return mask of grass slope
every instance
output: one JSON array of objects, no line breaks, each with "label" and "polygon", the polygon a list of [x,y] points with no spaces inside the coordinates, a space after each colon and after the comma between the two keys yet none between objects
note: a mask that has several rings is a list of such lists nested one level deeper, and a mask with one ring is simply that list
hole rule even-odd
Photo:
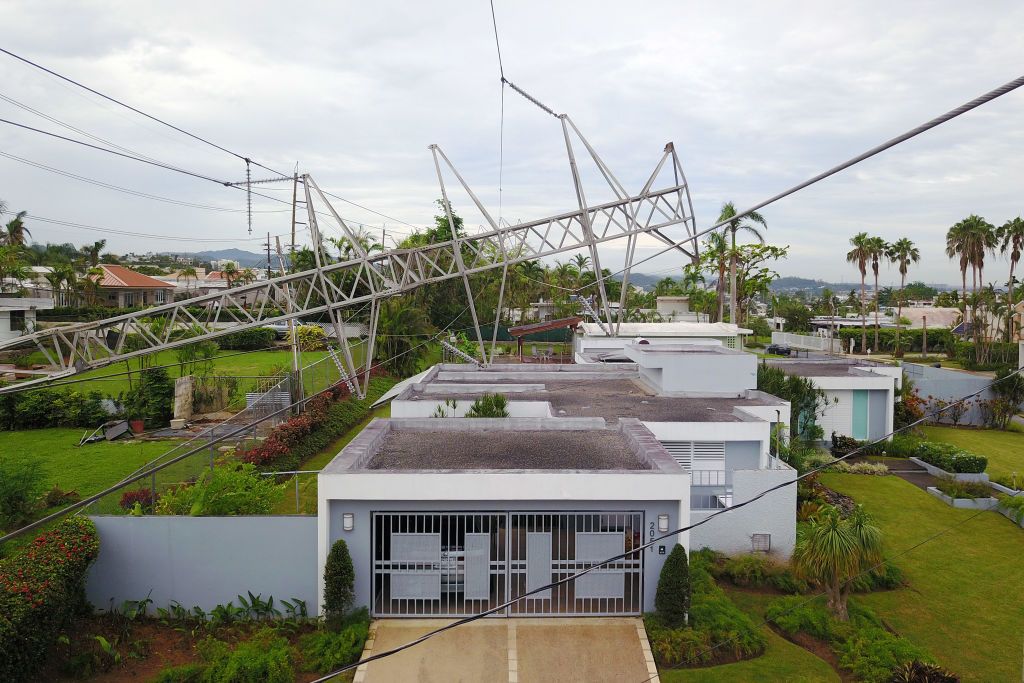
[{"label": "grass slope", "polygon": [[928,426],[923,429],[928,440],[947,442],[987,457],[989,461],[987,471],[991,476],[1006,475],[1015,472],[1024,475],[1024,433],[1013,431],[1006,431],[983,429],[962,429],[946,426]]},{"label": "grass slope", "polygon": [[[669,670],[665,668],[659,672],[662,683],[705,682],[736,683],[742,681],[784,681],[794,683],[828,683],[841,681],[839,677],[829,664],[806,650],[788,641],[767,627],[762,626],[769,641],[764,655],[752,660],[705,668]],[[764,609],[768,601],[778,596],[727,590],[729,596],[736,605],[760,622],[764,620]]]},{"label": "grass slope", "polygon": [[894,560],[904,571],[910,588],[859,596],[859,600],[876,610],[892,627],[915,643],[926,648],[944,665],[962,676],[963,681],[994,681],[1015,680],[1021,673],[1021,634],[1024,630],[1024,610],[1020,607],[1024,590],[1024,532],[1001,515],[986,511],[965,522],[975,512],[954,509],[897,477],[872,477],[825,473],[822,482],[862,503],[883,532],[888,553],[894,555],[961,521],[962,525]]}]

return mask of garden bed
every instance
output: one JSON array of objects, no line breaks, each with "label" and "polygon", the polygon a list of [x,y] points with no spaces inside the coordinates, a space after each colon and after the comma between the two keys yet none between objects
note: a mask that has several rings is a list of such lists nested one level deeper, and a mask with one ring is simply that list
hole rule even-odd
[{"label": "garden bed", "polygon": [[989,478],[988,474],[984,472],[976,473],[968,473],[964,472],[956,473],[951,473],[928,463],[916,457],[912,456],[908,459],[923,468],[931,475],[940,478],[951,478],[959,481],[976,482],[988,482]]},{"label": "garden bed", "polygon": [[989,509],[994,509],[998,499],[993,497],[971,498],[954,498],[944,493],[934,486],[929,486],[926,490],[930,494],[941,500],[951,507],[962,509],[982,510]]}]

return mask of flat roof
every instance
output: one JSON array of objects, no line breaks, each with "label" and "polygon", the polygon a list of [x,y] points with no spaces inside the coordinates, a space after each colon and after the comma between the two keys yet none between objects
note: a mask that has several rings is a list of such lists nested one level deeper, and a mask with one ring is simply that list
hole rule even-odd
[{"label": "flat roof", "polygon": [[[546,401],[550,403],[554,417],[600,417],[612,422],[620,418],[636,418],[642,421],[659,422],[744,422],[744,418],[734,413],[735,407],[780,405],[781,401],[759,396],[661,396],[654,394],[640,383],[629,379],[568,379],[563,377],[555,381],[533,381],[544,385],[544,391],[516,391],[505,394],[510,401]],[[442,393],[411,393],[398,398],[407,400],[438,400],[452,398],[458,401],[473,401],[485,392],[481,390],[458,391],[461,382],[435,381],[425,385],[438,388],[445,387],[451,389]],[[522,384],[523,379],[488,379],[485,371],[472,383],[492,385],[491,391],[500,391],[503,384]]]},{"label": "flat roof", "polygon": [[805,377],[874,376],[878,376],[867,371],[860,369],[857,364],[839,361],[817,361],[813,360],[805,361],[773,361],[767,362],[770,366],[778,368],[791,375]]},{"label": "flat roof", "polygon": [[363,468],[373,470],[432,470],[443,469],[475,470],[484,469],[569,470],[650,470],[650,466],[638,457],[621,432],[607,429],[561,431],[545,430],[450,430],[440,426],[435,430],[389,430],[378,448]]}]

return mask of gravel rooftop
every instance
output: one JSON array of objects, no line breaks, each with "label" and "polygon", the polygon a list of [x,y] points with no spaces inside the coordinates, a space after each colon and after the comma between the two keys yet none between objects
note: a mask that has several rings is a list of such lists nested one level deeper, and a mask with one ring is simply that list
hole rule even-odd
[{"label": "gravel rooftop", "polygon": [[503,430],[453,431],[394,430],[388,433],[378,451],[367,464],[367,469],[395,470],[424,469],[522,469],[643,470],[650,469],[646,463],[641,462],[618,430],[595,430],[573,431],[507,431]]}]

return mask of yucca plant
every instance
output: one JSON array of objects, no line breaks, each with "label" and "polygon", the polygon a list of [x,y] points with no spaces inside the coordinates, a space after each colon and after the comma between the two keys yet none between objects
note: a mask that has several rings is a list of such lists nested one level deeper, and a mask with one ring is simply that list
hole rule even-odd
[{"label": "yucca plant", "polygon": [[793,555],[793,564],[796,575],[821,587],[828,595],[828,606],[836,618],[842,621],[848,621],[847,599],[853,587],[851,580],[882,561],[882,535],[878,528],[870,523],[870,518],[861,506],[857,506],[848,518],[844,519],[835,507],[827,505],[810,518],[808,525],[800,530]]}]

